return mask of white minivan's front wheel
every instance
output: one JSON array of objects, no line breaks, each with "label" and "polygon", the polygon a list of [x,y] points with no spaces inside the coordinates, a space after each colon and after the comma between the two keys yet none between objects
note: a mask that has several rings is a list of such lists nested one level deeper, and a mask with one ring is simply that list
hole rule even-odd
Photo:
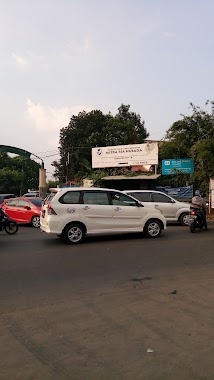
[{"label": "white minivan's front wheel", "polygon": [[83,241],[85,234],[85,232],[84,227],[77,223],[73,223],[66,227],[63,233],[63,238],[66,243],[71,244],[79,244]]},{"label": "white minivan's front wheel", "polygon": [[162,228],[162,225],[160,221],[155,219],[152,219],[148,221],[145,226],[144,231],[146,235],[147,236],[151,238],[155,238],[160,236]]}]

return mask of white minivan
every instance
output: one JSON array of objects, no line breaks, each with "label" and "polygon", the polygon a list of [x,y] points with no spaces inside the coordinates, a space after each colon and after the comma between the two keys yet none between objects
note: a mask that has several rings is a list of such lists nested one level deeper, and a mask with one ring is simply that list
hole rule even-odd
[{"label": "white minivan", "polygon": [[185,226],[189,225],[190,204],[185,202],[181,202],[176,200],[170,196],[162,192],[154,190],[123,190],[126,194],[130,195],[138,200],[144,205],[151,206],[162,211],[163,214],[168,222],[180,222],[181,225]]},{"label": "white minivan", "polygon": [[62,188],[50,189],[50,194],[43,202],[40,220],[40,227],[42,231],[60,236],[66,242],[72,244],[80,243],[84,239],[85,235],[94,234],[108,234],[138,232],[143,232],[149,237],[155,238],[160,236],[162,230],[166,228],[166,220],[162,213],[154,208],[144,206],[137,200],[119,191],[110,189],[98,188],[80,188],[77,187],[73,188]]}]

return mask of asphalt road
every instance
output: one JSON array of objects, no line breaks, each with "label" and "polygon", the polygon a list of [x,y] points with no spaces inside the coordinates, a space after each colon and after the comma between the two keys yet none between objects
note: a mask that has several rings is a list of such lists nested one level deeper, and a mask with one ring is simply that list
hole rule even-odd
[{"label": "asphalt road", "polygon": [[[93,379],[186,380],[214,380],[214,321],[213,316],[214,306],[214,224],[210,222],[208,231],[201,231],[191,235],[187,227],[169,226],[159,239],[149,239],[136,235],[90,238],[80,246],[66,246],[59,239],[45,234],[31,227],[21,227],[17,235],[9,236],[1,232],[0,241],[0,380],[28,380]],[[149,348],[154,352],[146,352]]]}]

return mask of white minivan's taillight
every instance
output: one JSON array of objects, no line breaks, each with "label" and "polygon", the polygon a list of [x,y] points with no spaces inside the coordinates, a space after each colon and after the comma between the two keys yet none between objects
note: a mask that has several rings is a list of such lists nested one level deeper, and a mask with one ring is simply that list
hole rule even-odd
[{"label": "white minivan's taillight", "polygon": [[53,208],[52,207],[51,203],[49,203],[47,209],[48,216],[49,215],[57,215],[57,214]]}]

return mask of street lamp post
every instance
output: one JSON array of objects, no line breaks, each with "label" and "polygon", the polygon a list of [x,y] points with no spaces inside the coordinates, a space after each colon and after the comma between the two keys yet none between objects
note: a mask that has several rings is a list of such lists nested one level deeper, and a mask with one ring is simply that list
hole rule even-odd
[{"label": "street lamp post", "polygon": [[44,161],[39,157],[34,154],[33,155],[42,161],[41,166],[41,168],[39,170],[39,196],[43,198],[46,196],[47,185],[46,180],[46,169],[44,167]]}]

